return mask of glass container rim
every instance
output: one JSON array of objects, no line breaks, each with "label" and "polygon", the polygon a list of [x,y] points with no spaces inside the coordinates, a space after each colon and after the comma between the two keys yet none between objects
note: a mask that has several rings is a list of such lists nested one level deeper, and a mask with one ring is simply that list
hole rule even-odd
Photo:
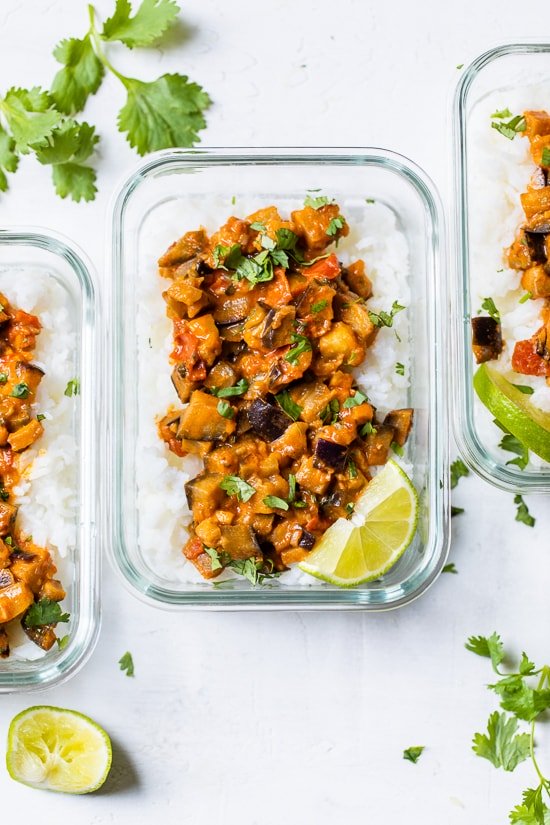
[{"label": "glass container rim", "polygon": [[[121,278],[122,229],[125,210],[134,191],[151,176],[172,172],[175,166],[204,164],[265,165],[311,165],[372,166],[388,170],[405,179],[419,195],[429,216],[432,231],[430,285],[434,290],[434,299],[439,296],[444,304],[445,280],[441,275],[445,267],[445,221],[439,194],[434,184],[422,168],[406,157],[390,150],[373,147],[203,147],[199,149],[172,149],[159,151],[137,164],[132,172],[122,178],[111,199],[108,241],[111,258],[111,320],[108,331],[109,341],[111,383],[109,403],[109,433],[112,447],[116,427],[115,402],[116,388],[114,384],[118,337],[116,290]],[[430,399],[430,419],[436,422],[431,440],[430,458],[440,472],[438,495],[439,502],[432,560],[422,581],[411,584],[409,591],[392,601],[370,601],[360,589],[315,591],[289,589],[274,596],[268,589],[253,591],[192,593],[158,586],[148,581],[133,564],[120,539],[111,512],[105,523],[107,549],[111,566],[127,590],[148,605],[169,610],[273,610],[284,608],[303,610],[360,609],[371,611],[389,610],[408,604],[424,593],[438,577],[446,561],[450,543],[450,521],[448,467],[447,387],[445,372],[441,366],[441,352],[445,347],[434,347],[437,367]],[[107,463],[107,488],[112,500],[114,488],[114,460]],[[433,317],[440,343],[444,336],[444,328],[439,318]]]}]

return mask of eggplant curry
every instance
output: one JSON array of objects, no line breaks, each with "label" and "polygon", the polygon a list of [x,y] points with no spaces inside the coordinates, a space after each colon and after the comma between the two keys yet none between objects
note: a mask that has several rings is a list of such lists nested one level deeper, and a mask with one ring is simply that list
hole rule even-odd
[{"label": "eggplant curry", "polygon": [[192,516],[189,539],[182,551],[206,579],[214,577],[227,567],[258,582],[304,559],[330,524],[353,513],[354,503],[371,479],[371,468],[386,463],[392,447],[398,450],[406,442],[413,420],[413,409],[392,410],[380,421],[373,406],[354,382],[353,371],[364,362],[381,326],[391,326],[394,313],[404,308],[395,302],[391,312],[371,313],[367,304],[373,289],[362,259],[343,267],[331,247],[350,230],[337,205],[322,197],[307,197],[305,205],[285,221],[273,205],[242,219],[233,216],[210,237],[204,229],[188,232],[168,248],[159,261],[159,273],[170,283],[163,294],[173,326],[172,381],[183,407],[171,409],[158,423],[159,435],[176,456],[200,455],[204,470],[185,485]]},{"label": "eggplant curry", "polygon": [[32,537],[23,535],[17,525],[17,507],[14,501],[14,490],[20,479],[19,467],[22,454],[38,440],[43,432],[42,415],[34,416],[32,410],[36,392],[44,373],[40,368],[32,363],[36,339],[42,327],[38,318],[10,305],[4,296],[0,294],[0,657],[8,658],[10,650],[6,624],[18,618],[27,636],[44,650],[50,649],[56,640],[55,619],[66,621],[66,614],[62,614],[58,604],[66,595],[59,581],[55,579],[56,568],[48,550],[33,543]]},{"label": "eggplant curry", "polygon": [[[517,374],[544,376],[550,385],[550,187],[549,183],[550,163],[550,115],[544,111],[525,111],[523,117],[521,133],[529,139],[531,156],[537,167],[525,192],[520,196],[525,219],[512,245],[507,251],[508,267],[521,273],[521,285],[525,293],[520,300],[544,299],[541,315],[542,325],[531,338],[516,342],[512,356],[512,368]],[[498,318],[477,317],[472,320],[474,354],[478,363],[498,358],[503,348],[502,334]]]}]

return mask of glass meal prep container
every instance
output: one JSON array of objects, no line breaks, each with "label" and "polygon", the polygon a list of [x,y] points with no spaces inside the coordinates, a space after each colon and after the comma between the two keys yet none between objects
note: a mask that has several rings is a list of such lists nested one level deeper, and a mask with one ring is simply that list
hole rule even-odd
[{"label": "glass meal prep container", "polygon": [[[153,605],[169,608],[252,609],[364,608],[374,610],[404,605],[426,590],[444,565],[449,542],[447,421],[446,417],[444,320],[445,278],[442,263],[443,220],[437,194],[425,173],[405,158],[379,149],[202,149],[198,151],[174,150],[154,154],[122,185],[113,203],[112,241],[112,286],[108,324],[111,384],[110,390],[107,498],[111,504],[106,523],[107,541],[115,568],[133,592]],[[157,472],[153,462],[149,466],[138,424],[142,415],[154,416],[150,402],[156,380],[171,382],[167,352],[164,376],[140,374],[143,340],[150,348],[159,344],[151,311],[140,303],[140,294],[163,291],[155,262],[169,242],[204,222],[198,216],[190,225],[181,217],[191,202],[199,203],[202,217],[223,202],[226,216],[241,215],[238,203],[254,197],[262,205],[276,204],[284,213],[303,201],[307,190],[320,189],[339,203],[343,211],[366,207],[366,201],[383,202],[393,213],[409,247],[411,303],[408,307],[412,373],[407,404],[415,409],[415,421],[405,458],[420,498],[421,512],[415,540],[399,561],[382,579],[346,591],[311,578],[311,584],[287,585],[275,578],[256,588],[240,577],[217,586],[212,580],[188,582],[165,568],[160,571],[150,547],[154,537],[144,526],[140,508],[157,506],[155,499],[139,501],[140,474]],[[203,220],[210,233],[219,226],[213,220]],[[167,509],[165,517],[176,520],[182,516]]]},{"label": "glass meal prep container", "polygon": [[[62,650],[56,644],[46,653],[28,641],[17,657],[17,644],[8,659],[0,659],[0,692],[21,692],[47,688],[58,684],[74,674],[84,663],[92,651],[98,634],[100,619],[98,593],[100,567],[96,534],[97,510],[97,456],[96,425],[98,396],[96,382],[98,371],[96,332],[99,310],[89,262],[77,248],[60,236],[41,229],[0,229],[0,291],[22,309],[30,309],[10,296],[10,284],[17,280],[18,285],[27,283],[29,293],[38,292],[43,305],[39,313],[45,334],[48,314],[59,313],[69,337],[64,339],[68,357],[57,365],[57,392],[65,406],[62,420],[70,419],[67,430],[62,432],[63,448],[58,446],[53,460],[64,465],[70,474],[64,488],[63,508],[67,499],[71,501],[65,526],[68,531],[67,553],[64,559],[52,553],[67,594],[60,606],[71,615],[69,623],[57,625],[57,637],[68,635],[69,641]],[[73,377],[80,381],[80,393],[63,401],[63,387]],[[41,390],[48,387],[48,363],[41,362],[46,373],[38,390],[38,404]],[[55,321],[50,319],[52,342],[55,335]],[[47,415],[43,425],[46,432],[49,420]],[[30,507],[33,497],[31,481]],[[37,353],[34,360],[41,363]],[[40,456],[40,442],[36,444]]]},{"label": "glass meal prep container", "polygon": [[[516,115],[526,109],[550,109],[550,44],[526,43],[500,46],[481,55],[465,70],[456,89],[453,114],[454,138],[454,280],[452,294],[454,369],[456,380],[456,399],[453,405],[453,429],[457,443],[466,463],[482,477],[500,488],[517,493],[550,492],[550,467],[541,460],[523,470],[509,463],[514,456],[498,447],[502,434],[493,422],[493,417],[477,397],[472,384],[476,366],[472,352],[471,316],[479,314],[479,291],[475,273],[483,274],[479,262],[479,248],[476,244],[476,229],[498,206],[498,198],[478,198],[475,172],[486,155],[483,132],[484,126],[491,133],[491,113],[511,107]],[[524,191],[530,174],[516,180],[510,166],[514,162],[512,154],[526,139],[516,136],[512,147],[504,137],[497,135],[504,143],[499,146],[511,155],[502,188],[502,199],[512,199],[519,209],[503,233],[497,255],[513,241],[522,218],[519,208],[519,191]],[[496,272],[504,273],[504,262],[494,266]],[[503,162],[495,158],[494,164]]]}]

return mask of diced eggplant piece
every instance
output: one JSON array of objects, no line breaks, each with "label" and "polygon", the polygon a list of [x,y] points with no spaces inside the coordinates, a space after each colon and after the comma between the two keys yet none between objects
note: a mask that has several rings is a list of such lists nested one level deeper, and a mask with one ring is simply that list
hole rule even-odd
[{"label": "diced eggplant piece", "polygon": [[394,428],[384,424],[376,426],[376,431],[369,434],[365,440],[365,454],[369,465],[374,466],[383,465],[387,462],[391,445],[394,440],[395,433]]},{"label": "diced eggplant piece", "polygon": [[491,360],[497,359],[501,353],[503,348],[501,325],[494,318],[483,316],[471,318],[472,332],[472,347],[474,355],[478,364]]},{"label": "diced eggplant piece", "polygon": [[21,361],[16,364],[16,374],[19,382],[27,384],[32,394],[36,393],[36,391],[45,373],[42,369],[35,365]]},{"label": "diced eggplant piece", "polygon": [[213,515],[221,506],[225,496],[224,492],[220,487],[220,483],[223,481],[224,475],[220,473],[211,473],[203,472],[185,484],[185,492],[189,508],[192,510],[194,522],[199,523]]},{"label": "diced eggplant piece", "polygon": [[[521,283],[523,289],[530,293],[531,297],[535,299],[550,297],[550,274],[548,274],[546,266],[539,264],[528,268],[523,273]],[[545,236],[540,236],[544,248]]]},{"label": "diced eggplant piece", "polygon": [[406,442],[412,427],[413,419],[413,408],[402,408],[404,409],[392,410],[385,416],[383,424],[394,428],[394,442],[402,447]]},{"label": "diced eggplant piece", "polygon": [[216,304],[212,314],[217,324],[230,325],[244,321],[248,316],[251,310],[253,304],[252,299],[248,293],[243,295],[224,296],[216,301]]},{"label": "diced eggplant piece", "polygon": [[261,399],[255,399],[248,409],[248,418],[255,432],[264,439],[271,442],[280,437],[293,422],[291,418],[279,408]]},{"label": "diced eggplant piece", "polygon": [[0,570],[0,590],[14,584],[15,580],[14,576],[10,569],[4,568]]},{"label": "diced eggplant piece", "polygon": [[231,343],[238,343],[242,341],[243,321],[219,326],[219,334],[224,343],[226,342]]},{"label": "diced eggplant piece", "polygon": [[542,188],[548,185],[548,178],[547,171],[543,168],[539,166],[535,171],[532,176],[530,182],[531,188]]},{"label": "diced eggplant piece", "polygon": [[188,377],[188,372],[186,366],[179,362],[174,368],[171,375],[171,380],[180,400],[184,403],[188,402],[193,390],[197,388],[198,383],[191,381]]},{"label": "diced eggplant piece", "polygon": [[301,411],[300,418],[304,421],[310,423],[319,417],[320,413],[327,407],[333,395],[330,389],[322,381],[315,381],[313,382],[301,382],[291,393],[293,401],[301,407]]},{"label": "diced eggplant piece", "polygon": [[7,440],[13,451],[18,452],[26,449],[34,443],[43,434],[43,425],[36,419],[31,419],[31,421],[10,434]]},{"label": "diced eggplant piece", "polygon": [[221,543],[223,551],[230,555],[232,559],[240,560],[255,557],[260,557],[261,551],[254,532],[251,527],[243,524],[237,524],[235,525],[223,525],[220,527],[221,533]]},{"label": "diced eggplant piece", "polygon": [[202,576],[207,579],[216,578],[220,573],[222,569],[212,570],[212,561],[209,555],[205,552],[203,542],[196,536],[192,535],[186,544],[183,549],[183,553],[186,558],[192,562]]},{"label": "diced eggplant piece", "polygon": [[545,245],[545,233],[538,231],[526,230],[524,234],[529,250],[532,262],[535,263],[544,264],[547,259]]},{"label": "diced eggplant piece", "polygon": [[15,520],[18,508],[8,502],[0,501],[0,537],[6,536],[9,532]]},{"label": "diced eggplant piece", "polygon": [[208,375],[205,384],[208,388],[224,388],[236,385],[237,377],[235,371],[229,363],[222,361],[220,361],[213,366]]},{"label": "diced eggplant piece", "polygon": [[263,346],[270,349],[275,349],[291,343],[294,330],[294,323],[296,315],[296,307],[287,305],[282,307],[270,308],[265,318],[261,339]]},{"label": "diced eggplant piece", "polygon": [[34,597],[32,592],[26,583],[14,581],[1,589],[0,590],[0,624],[4,624],[23,614],[34,601]]},{"label": "diced eggplant piece", "polygon": [[209,442],[224,439],[234,432],[236,425],[234,419],[222,416],[218,411],[218,399],[211,395],[198,390],[193,392],[188,406],[181,414],[176,435],[177,439],[184,439],[192,441],[204,441]]},{"label": "diced eggplant piece", "polygon": [[324,463],[338,471],[342,471],[345,466],[348,448],[344,446],[323,438],[318,438],[315,448],[315,456]]},{"label": "diced eggplant piece", "polygon": [[159,258],[158,263],[159,267],[163,268],[175,266],[189,261],[205,249],[208,242],[208,239],[204,230],[189,231],[169,246],[165,253]]},{"label": "diced eggplant piece", "polygon": [[366,274],[364,261],[359,259],[342,270],[342,279],[352,292],[365,299],[372,297],[372,283],[370,279]]},{"label": "diced eggplant piece", "polygon": [[4,628],[0,628],[0,658],[4,659],[9,657],[10,652],[9,641],[7,633]]},{"label": "diced eggplant piece", "polygon": [[302,534],[299,542],[299,546],[307,550],[311,550],[315,544],[315,536],[304,528],[302,528]]},{"label": "diced eggplant piece", "polygon": [[57,638],[52,624],[35,627],[27,627],[22,620],[22,626],[25,633],[32,641],[42,649],[46,651],[50,650],[53,646]]}]

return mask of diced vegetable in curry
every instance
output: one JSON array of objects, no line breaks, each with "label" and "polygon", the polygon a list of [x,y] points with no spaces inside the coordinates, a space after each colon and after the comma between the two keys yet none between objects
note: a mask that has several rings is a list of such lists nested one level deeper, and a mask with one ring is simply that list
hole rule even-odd
[{"label": "diced vegetable in curry", "polygon": [[183,407],[173,408],[158,422],[159,435],[177,457],[193,453],[201,457],[204,470],[185,485],[192,516],[189,539],[182,551],[206,579],[215,577],[227,567],[242,573],[244,564],[262,576],[275,574],[304,559],[330,524],[352,513],[355,502],[371,478],[371,469],[387,462],[392,446],[404,444],[412,427],[413,409],[393,410],[380,421],[373,406],[355,383],[352,371],[363,363],[379,332],[380,316],[369,312],[368,301],[374,290],[362,259],[343,267],[337,256],[338,241],[350,231],[338,205],[323,197],[306,200],[306,205],[284,220],[272,205],[244,218],[232,217],[210,237],[204,229],[188,232],[168,248],[159,261],[159,273],[169,282],[163,294],[173,326],[172,382]]},{"label": "diced vegetable in curry", "polygon": [[[525,216],[525,220],[506,255],[508,267],[521,273],[521,286],[525,292],[522,300],[543,299],[541,315],[542,325],[531,338],[516,343],[512,355],[512,369],[519,374],[543,376],[550,385],[550,187],[549,183],[550,163],[550,115],[544,111],[526,111],[523,115],[521,134],[529,139],[531,156],[537,167],[525,192],[521,196],[521,202]],[[473,348],[477,363],[498,358],[503,348],[500,324],[491,318],[476,318],[472,320],[473,326]]]},{"label": "diced vegetable in curry", "polygon": [[8,624],[19,619],[28,637],[46,651],[56,642],[55,621],[41,622],[40,614],[56,615],[60,610],[42,610],[65,598],[65,592],[60,582],[55,578],[56,568],[48,550],[35,544],[30,536],[25,536],[17,526],[17,507],[14,501],[14,490],[20,479],[20,463],[23,453],[39,439],[43,431],[41,420],[32,413],[36,392],[44,373],[40,368],[32,363],[36,339],[42,327],[37,317],[11,306],[5,296],[0,295],[0,658],[7,658],[10,653]]}]

